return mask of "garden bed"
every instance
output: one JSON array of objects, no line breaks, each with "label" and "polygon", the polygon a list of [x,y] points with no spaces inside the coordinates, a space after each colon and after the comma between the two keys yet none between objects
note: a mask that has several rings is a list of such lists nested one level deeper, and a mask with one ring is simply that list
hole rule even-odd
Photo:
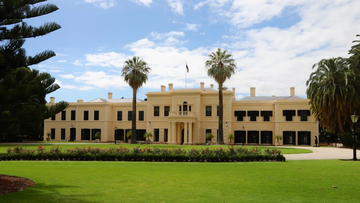
[{"label": "garden bed", "polygon": [[46,151],[45,147],[39,146],[37,150],[31,149],[25,149],[21,146],[12,147],[7,148],[7,153],[0,155],[0,160],[47,160],[70,161],[138,161],[177,162],[236,162],[259,161],[286,161],[285,157],[281,154],[281,150],[268,148],[264,150],[256,148],[249,149],[245,147],[240,147],[230,146],[226,149],[221,148],[214,148],[194,149],[186,150],[179,148],[168,149],[150,148],[143,148],[137,147],[130,149],[124,147],[104,149],[87,147],[63,150],[58,146]]}]

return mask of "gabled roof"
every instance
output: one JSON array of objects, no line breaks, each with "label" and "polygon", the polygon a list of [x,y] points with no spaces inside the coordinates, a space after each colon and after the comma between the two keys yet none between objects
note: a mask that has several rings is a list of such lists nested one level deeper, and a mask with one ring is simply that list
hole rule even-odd
[{"label": "gabled roof", "polygon": [[[95,99],[88,102],[102,102],[117,103],[130,103],[132,102],[132,98],[115,99],[106,99],[99,98]],[[136,99],[137,102],[145,102],[145,101],[140,99]]]},{"label": "gabled roof", "polygon": [[293,95],[295,96],[263,96],[249,97],[245,97],[239,100],[240,101],[267,101],[284,100],[304,100],[305,98],[299,96]]}]

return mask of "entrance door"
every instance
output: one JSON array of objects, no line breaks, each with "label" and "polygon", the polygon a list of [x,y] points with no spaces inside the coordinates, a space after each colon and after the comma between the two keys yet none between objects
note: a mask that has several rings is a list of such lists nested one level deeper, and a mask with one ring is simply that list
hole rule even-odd
[{"label": "entrance door", "polygon": [[184,142],[184,129],[182,129],[182,133],[181,144],[185,143]]},{"label": "entrance door", "polygon": [[272,131],[261,131],[261,144],[272,144]]},{"label": "entrance door", "polygon": [[246,132],[244,131],[234,131],[235,137],[234,143],[245,143],[245,136]]},{"label": "entrance door", "polygon": [[70,140],[68,141],[75,141],[76,139],[76,128],[70,128]]},{"label": "entrance door", "polygon": [[251,144],[259,144],[259,131],[248,131],[248,143]]},{"label": "entrance door", "polygon": [[283,131],[283,142],[284,144],[288,144],[295,145],[295,136],[296,132],[294,131]]}]

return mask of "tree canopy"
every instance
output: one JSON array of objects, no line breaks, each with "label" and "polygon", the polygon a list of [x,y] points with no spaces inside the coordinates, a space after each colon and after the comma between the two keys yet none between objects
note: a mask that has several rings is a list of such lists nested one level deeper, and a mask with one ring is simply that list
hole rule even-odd
[{"label": "tree canopy", "polygon": [[47,50],[39,53],[34,56],[27,56],[24,48],[22,48],[26,38],[33,38],[47,34],[61,28],[57,23],[46,23],[38,27],[29,26],[24,20],[30,18],[36,17],[48,14],[59,9],[53,4],[39,4],[47,0],[0,0],[0,99],[0,140],[11,141],[17,140],[25,135],[34,134],[36,138],[40,138],[42,134],[42,124],[43,120],[52,116],[66,108],[69,104],[66,102],[60,102],[51,106],[46,106],[46,95],[60,88],[55,82],[55,78],[51,77],[49,73],[40,73],[38,70],[30,69],[29,66],[40,63],[56,55],[53,51]]}]

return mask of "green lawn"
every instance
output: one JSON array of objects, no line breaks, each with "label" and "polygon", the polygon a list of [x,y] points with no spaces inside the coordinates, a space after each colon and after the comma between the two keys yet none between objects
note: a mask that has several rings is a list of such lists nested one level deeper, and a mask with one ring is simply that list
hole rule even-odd
[{"label": "green lawn", "polygon": [[267,162],[210,163],[176,163],[154,162],[113,162],[25,161],[0,161],[0,174],[14,175],[28,178],[37,182],[34,186],[21,192],[11,194],[0,197],[0,202],[118,202],[337,202],[360,202],[360,162],[333,160],[309,160],[305,161]]},{"label": "green lawn", "polygon": [[[110,144],[99,144],[95,143],[79,144],[75,143],[77,144],[60,144],[59,146],[63,149],[73,149],[77,147],[81,148],[90,146],[94,148],[98,147],[103,149],[107,149],[111,147],[116,147],[116,148],[121,146],[126,147],[132,149],[132,148],[140,146],[142,148],[148,147],[167,148],[179,148],[188,149],[197,148],[197,149],[209,147],[217,148],[222,147],[222,148],[226,148],[229,146],[225,145],[214,145],[210,146],[202,145],[176,145],[144,144],[133,145],[127,144],[116,144],[118,145]],[[276,147],[276,148],[281,150],[283,154],[294,154],[307,153],[311,153],[312,151],[307,149],[291,148],[286,148]],[[43,143],[41,144],[21,145],[25,148],[33,149],[37,149],[40,145],[44,147],[48,150],[52,148],[52,146],[56,146],[59,144],[49,143]],[[10,146],[13,147],[17,145],[0,145],[0,153],[6,153],[6,149]],[[248,148],[252,148],[256,147],[260,149],[265,149],[269,147],[261,146],[245,146]],[[20,146],[22,143],[17,144]],[[237,146],[239,145],[234,145]]]}]

